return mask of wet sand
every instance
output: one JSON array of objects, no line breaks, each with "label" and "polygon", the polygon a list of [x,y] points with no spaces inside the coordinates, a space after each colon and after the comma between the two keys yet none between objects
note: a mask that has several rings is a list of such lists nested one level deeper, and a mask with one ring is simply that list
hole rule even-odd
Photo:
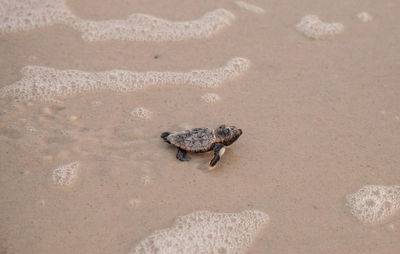
[{"label": "wet sand", "polygon": [[[161,3],[153,1],[75,1],[67,2],[72,11],[81,17],[91,19],[125,18],[129,14],[138,12],[175,20],[187,20],[197,18],[209,11],[222,7],[234,13],[236,20],[212,38],[177,42],[144,42],[124,41],[84,42],[80,33],[65,25],[53,25],[24,32],[0,34],[0,88],[21,79],[20,69],[28,64],[93,72],[121,69],[133,71],[183,71],[217,68],[233,57],[243,57],[251,61],[251,67],[242,75],[215,88],[203,88],[179,86],[151,87],[129,93],[99,91],[58,98],[60,103],[32,102],[19,102],[9,98],[0,98],[0,253],[128,253],[142,240],[156,230],[170,227],[177,217],[199,210],[218,212],[238,212],[255,209],[269,214],[270,222],[256,238],[248,253],[383,253],[392,254],[400,252],[400,213],[377,225],[364,225],[347,210],[345,196],[368,184],[399,185],[400,145],[400,63],[398,53],[400,49],[399,4],[394,1],[355,3],[344,1],[250,1],[266,10],[263,16],[240,8],[232,1],[185,2],[168,0]],[[236,125],[245,133],[226,151],[215,171],[207,171],[212,154],[190,154],[190,162],[181,162],[175,159],[176,150],[160,140],[161,132],[196,127],[217,127],[221,124]],[[296,23],[306,14],[316,14],[325,20],[345,24],[345,32],[324,40],[310,40],[295,29]],[[52,182],[52,172],[55,168],[79,160],[78,176],[70,186],[58,186]],[[144,107],[152,112],[150,119],[137,119],[130,112],[137,107]],[[221,99],[213,103],[207,103],[200,97],[207,93],[217,93]],[[375,17],[369,22],[361,22],[355,15],[365,10]]]}]

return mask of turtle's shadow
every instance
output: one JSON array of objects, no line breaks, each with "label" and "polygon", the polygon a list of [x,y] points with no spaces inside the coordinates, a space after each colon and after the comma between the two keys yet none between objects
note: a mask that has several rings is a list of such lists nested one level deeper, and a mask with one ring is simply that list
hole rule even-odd
[{"label": "turtle's shadow", "polygon": [[204,170],[208,171],[209,169],[209,164],[211,160],[213,157],[213,151],[201,153],[196,153],[188,152],[186,155],[187,161],[181,161],[176,158],[176,153],[177,155],[178,150],[177,148],[167,144],[161,146],[161,149],[164,149],[168,151],[168,156],[172,157],[171,161],[175,163],[185,164],[189,166],[190,165],[194,165],[195,168],[200,170]]}]

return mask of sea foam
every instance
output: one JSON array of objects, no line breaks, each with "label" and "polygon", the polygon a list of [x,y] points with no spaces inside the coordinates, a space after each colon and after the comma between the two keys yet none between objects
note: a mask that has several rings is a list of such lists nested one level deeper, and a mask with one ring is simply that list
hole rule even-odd
[{"label": "sea foam", "polygon": [[205,13],[200,19],[178,22],[162,19],[150,15],[142,14],[132,14],[125,20],[110,20],[98,21],[82,19],[73,14],[66,4],[64,0],[0,0],[0,32],[7,32],[26,31],[34,28],[46,26],[54,24],[65,24],[70,26],[82,33],[82,38],[87,41],[120,40],[149,41],[177,41],[186,39],[207,38],[212,36],[216,33],[232,23],[235,17],[232,13],[224,9],[218,9]]},{"label": "sea foam", "polygon": [[154,86],[177,85],[186,84],[190,86],[201,87],[216,87],[225,81],[232,79],[238,76],[248,69],[250,65],[250,61],[246,59],[237,57],[228,61],[225,66],[209,70],[194,70],[186,72],[173,72],[169,71],[163,72],[152,71],[142,72],[135,72],[123,70],[114,70],[102,72],[86,72],[78,70],[60,70],[53,68],[37,66],[27,66],[21,69],[22,78],[14,83],[10,85],[0,88],[0,97],[10,97],[25,100],[31,100],[52,101],[59,96],[70,96],[85,92],[104,90],[109,90],[121,92],[131,92],[142,88]]},{"label": "sea foam", "polygon": [[0,0],[0,32],[8,32],[25,31],[40,27],[46,26],[58,23],[72,24],[76,18],[67,7],[64,0]]},{"label": "sea foam", "polygon": [[297,30],[304,34],[306,36],[313,39],[322,39],[326,37],[342,33],[344,29],[344,25],[340,23],[326,23],[321,21],[318,16],[314,15],[305,15],[296,26]]},{"label": "sea foam", "polygon": [[120,40],[149,41],[177,41],[189,39],[209,38],[226,26],[231,24],[235,17],[232,13],[224,9],[218,9],[205,14],[199,19],[191,21],[179,22],[175,22],[155,17],[150,15],[140,14],[132,14],[125,20],[110,20],[102,21],[80,20],[73,25],[74,28],[82,33],[82,38],[87,41]]},{"label": "sea foam", "polygon": [[52,179],[54,183],[54,184],[61,185],[70,185],[77,176],[79,164],[78,162],[72,162],[72,163],[64,165],[61,166],[53,170],[52,175]]},{"label": "sea foam", "polygon": [[136,118],[143,120],[149,120],[151,118],[152,112],[149,110],[143,107],[138,107],[134,109],[133,109],[130,114]]},{"label": "sea foam", "polygon": [[198,254],[221,253],[244,253],[254,240],[257,235],[269,221],[269,216],[264,212],[253,210],[248,210],[238,213],[217,213],[206,211],[197,211],[178,218],[172,227],[156,231],[139,243],[129,254],[138,254],[161,253],[165,254],[174,253]]},{"label": "sea foam", "polygon": [[357,18],[358,18],[363,22],[367,22],[371,21],[373,17],[368,13],[366,12],[361,12],[357,14]]},{"label": "sea foam", "polygon": [[214,103],[220,100],[220,96],[218,94],[214,93],[207,93],[203,95],[202,94],[201,99],[207,103]]},{"label": "sea foam", "polygon": [[249,11],[259,14],[264,14],[265,12],[266,11],[262,8],[243,1],[235,1],[235,4],[240,7]]},{"label": "sea foam", "polygon": [[367,185],[364,186],[355,193],[350,194],[346,196],[347,204],[351,212],[356,218],[362,222],[367,224],[371,224],[383,222],[390,216],[396,213],[400,208],[400,186],[395,185],[393,186]]}]

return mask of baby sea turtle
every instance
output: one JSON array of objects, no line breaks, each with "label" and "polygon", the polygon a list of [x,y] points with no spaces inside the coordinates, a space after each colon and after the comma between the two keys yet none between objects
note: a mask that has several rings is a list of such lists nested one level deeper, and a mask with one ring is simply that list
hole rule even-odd
[{"label": "baby sea turtle", "polygon": [[161,138],[166,142],[175,146],[178,148],[176,158],[182,161],[189,160],[185,158],[186,153],[189,152],[199,153],[206,152],[213,150],[214,152],[214,158],[210,161],[210,166],[214,167],[224,153],[225,151],[225,147],[230,145],[236,141],[240,136],[242,134],[242,130],[237,128],[234,126],[229,126],[221,125],[215,130],[211,128],[196,128],[182,131],[174,133],[165,132],[161,134]]}]

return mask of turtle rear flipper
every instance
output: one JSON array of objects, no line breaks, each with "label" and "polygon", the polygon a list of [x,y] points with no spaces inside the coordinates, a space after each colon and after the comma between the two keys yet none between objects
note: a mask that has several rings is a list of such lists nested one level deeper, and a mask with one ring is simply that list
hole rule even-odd
[{"label": "turtle rear flipper", "polygon": [[171,144],[169,140],[166,138],[172,133],[167,132],[163,132],[161,135],[161,138],[166,142],[170,144]]}]

